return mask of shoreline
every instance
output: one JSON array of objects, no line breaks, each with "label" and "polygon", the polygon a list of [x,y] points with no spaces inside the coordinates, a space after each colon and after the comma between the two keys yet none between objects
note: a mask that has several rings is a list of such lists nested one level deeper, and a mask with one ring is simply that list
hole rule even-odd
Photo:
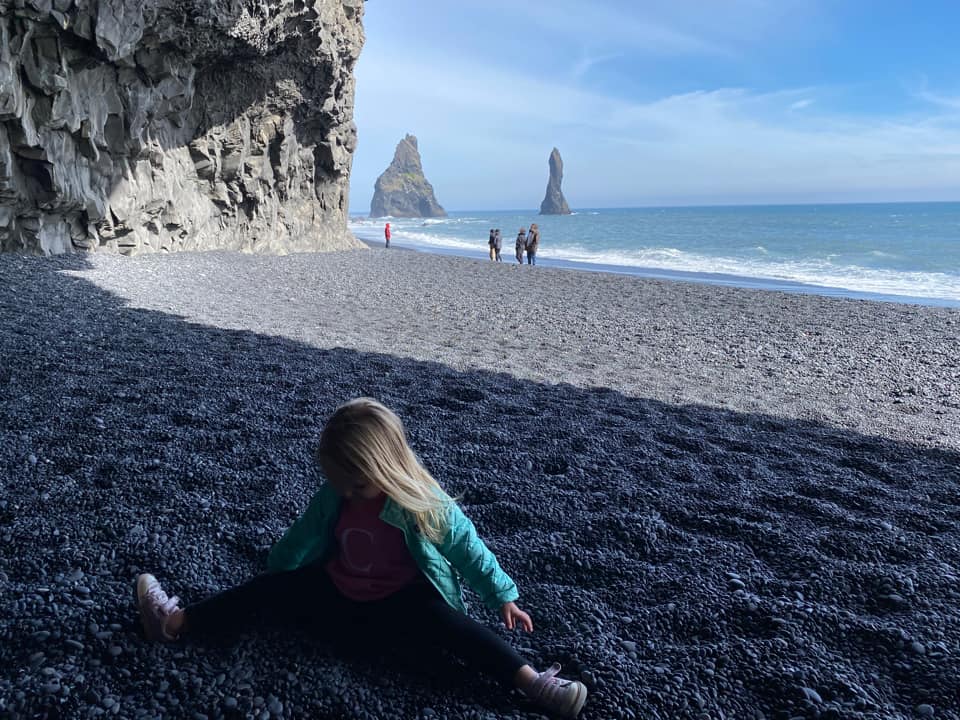
[{"label": "shoreline", "polygon": [[[945,298],[904,295],[855,290],[839,287],[770,278],[720,273],[699,272],[649,267],[578,262],[570,260],[555,259],[537,254],[538,266],[564,268],[579,271],[609,273],[656,279],[682,281],[748,289],[778,291],[791,293],[934,307],[960,308],[960,300]],[[426,253],[488,260],[486,247],[479,243],[476,251],[411,242],[395,237],[390,247]],[[369,233],[351,223],[349,228],[356,238],[370,247],[382,247],[382,238],[377,246],[376,232],[371,228]],[[504,263],[508,262],[506,243],[503,251]],[[511,244],[509,259],[514,261]]]},{"label": "shoreline", "polygon": [[[960,308],[960,301],[945,299],[874,293],[781,280],[714,273],[702,273],[654,268],[595,264],[545,258],[538,255],[538,267],[549,267],[595,273],[608,273],[643,278],[696,283],[753,290],[783,292],[867,301],[949,308]],[[391,249],[455,256],[490,261],[483,252],[474,253],[424,245],[402,244],[392,241]],[[358,239],[372,248],[371,241],[357,235]]]}]

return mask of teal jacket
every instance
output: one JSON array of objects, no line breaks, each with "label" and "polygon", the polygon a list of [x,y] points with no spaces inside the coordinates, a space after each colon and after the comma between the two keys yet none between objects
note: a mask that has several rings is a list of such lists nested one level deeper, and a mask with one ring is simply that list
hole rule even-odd
[{"label": "teal jacket", "polygon": [[[466,613],[459,575],[490,609],[498,610],[504,603],[518,599],[518,591],[515,583],[501,568],[495,557],[478,536],[473,524],[455,503],[449,505],[447,536],[440,545],[435,544],[421,534],[413,516],[388,498],[379,517],[385,522],[401,530],[412,557],[423,574],[436,588],[451,607]],[[313,496],[306,511],[271,549],[267,558],[270,571],[289,571],[326,558],[334,547],[334,533],[342,501],[329,483],[325,483]]]}]

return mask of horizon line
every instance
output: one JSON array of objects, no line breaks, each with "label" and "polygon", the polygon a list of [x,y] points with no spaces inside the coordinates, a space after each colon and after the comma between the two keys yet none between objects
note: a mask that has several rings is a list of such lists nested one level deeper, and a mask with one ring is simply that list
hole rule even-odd
[{"label": "horizon line", "polygon": [[[663,205],[603,206],[591,206],[571,210],[571,216],[585,211],[611,210],[724,208],[787,207],[804,207],[830,205],[835,206],[890,205],[922,205],[945,204],[960,204],[960,198],[953,200],[902,200],[880,201],[833,201],[726,203],[706,203]],[[505,208],[483,209],[473,208],[471,209],[457,209],[445,210],[449,213],[487,212],[533,214],[540,216],[539,210],[524,208]],[[359,217],[361,213],[347,212],[349,217]],[[398,218],[399,219],[434,219],[426,217]],[[364,219],[375,219],[367,213],[362,213]],[[551,217],[551,215],[545,215],[541,217]]]}]

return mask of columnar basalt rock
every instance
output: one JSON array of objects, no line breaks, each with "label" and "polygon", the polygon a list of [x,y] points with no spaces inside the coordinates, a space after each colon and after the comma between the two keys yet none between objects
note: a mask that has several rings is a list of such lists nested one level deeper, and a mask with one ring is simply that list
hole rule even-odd
[{"label": "columnar basalt rock", "polygon": [[220,248],[272,252],[345,248],[358,244],[346,228],[349,174],[356,141],[353,68],[363,43],[363,0],[0,0],[0,250],[53,254],[79,249],[107,249],[126,253]]},{"label": "columnar basalt rock", "polygon": [[563,175],[563,164],[558,148],[553,148],[549,161],[550,174],[544,200],[541,204],[540,215],[565,215],[572,213],[562,192],[561,187]]},{"label": "columnar basalt rock", "polygon": [[447,213],[440,205],[436,199],[432,185],[425,179],[416,136],[408,135],[398,143],[393,160],[390,165],[378,178],[375,184],[375,191],[371,203],[370,217],[446,217]]}]

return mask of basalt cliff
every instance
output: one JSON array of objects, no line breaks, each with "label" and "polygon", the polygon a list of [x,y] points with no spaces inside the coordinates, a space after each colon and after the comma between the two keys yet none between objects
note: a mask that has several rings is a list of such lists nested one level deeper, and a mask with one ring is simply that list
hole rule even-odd
[{"label": "basalt cliff", "polygon": [[371,201],[370,217],[446,217],[446,212],[437,202],[432,185],[425,179],[416,136],[408,135],[398,143],[393,160],[390,165],[376,181],[374,195]]},{"label": "basalt cliff", "polygon": [[549,158],[549,168],[550,172],[545,197],[541,204],[540,215],[569,215],[571,211],[562,193],[561,186],[563,175],[563,163],[558,149],[554,147]]},{"label": "basalt cliff", "polygon": [[334,249],[356,245],[346,226],[349,175],[355,143],[353,69],[363,43],[363,0],[0,0],[0,250],[51,254],[98,248],[126,253],[220,248],[270,252]]}]

